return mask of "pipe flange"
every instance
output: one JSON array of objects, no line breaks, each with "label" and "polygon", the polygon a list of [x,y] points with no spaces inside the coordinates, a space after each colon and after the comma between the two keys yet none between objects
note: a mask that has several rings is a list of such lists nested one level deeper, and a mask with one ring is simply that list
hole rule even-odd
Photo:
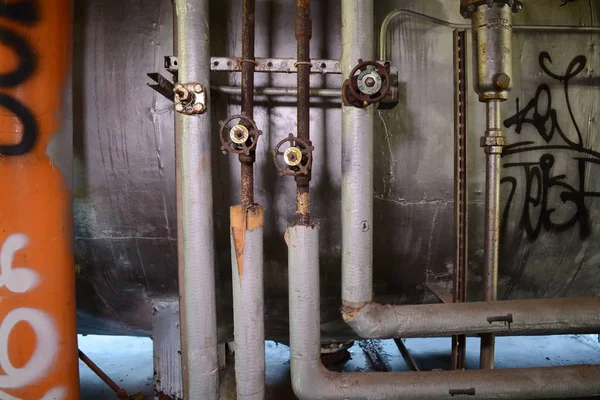
[{"label": "pipe flange", "polygon": [[346,105],[361,108],[366,107],[371,104],[379,102],[387,96],[390,90],[389,62],[384,65],[374,61],[364,61],[359,59],[357,64],[350,73],[350,77],[344,82],[342,90],[343,98]]},{"label": "pipe flange", "polygon": [[[312,163],[312,153],[314,149],[312,145],[290,133],[287,138],[280,141],[272,151],[273,161],[277,169],[280,176],[294,176],[309,175]],[[287,143],[287,149],[285,146]]]},{"label": "pipe flange", "polygon": [[[219,133],[221,144],[221,149],[225,155],[228,152],[236,154],[243,154],[248,155],[255,150],[258,143],[259,136],[263,134],[257,127],[256,123],[245,115],[244,113],[230,117],[224,121],[219,121],[220,126]],[[238,123],[232,123],[236,121]]]},{"label": "pipe flange", "polygon": [[203,114],[207,109],[207,100],[206,87],[202,84],[194,82],[188,83],[176,83],[173,89],[174,94],[175,110],[177,112],[186,115],[190,115]]},{"label": "pipe flange", "polygon": [[460,7],[460,11],[461,15],[465,18],[471,18],[472,15],[476,8],[482,5],[486,5],[490,7],[497,3],[502,3],[508,5],[515,14],[523,9],[523,4],[522,0],[461,0]]}]

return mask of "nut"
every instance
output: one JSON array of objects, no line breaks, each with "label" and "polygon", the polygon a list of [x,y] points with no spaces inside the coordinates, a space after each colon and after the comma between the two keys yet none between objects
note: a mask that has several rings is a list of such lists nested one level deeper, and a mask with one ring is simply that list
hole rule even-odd
[{"label": "nut", "polygon": [[289,166],[296,166],[301,163],[302,157],[302,153],[300,149],[296,147],[291,147],[287,149],[286,149],[284,153],[284,159],[285,163]]},{"label": "nut", "polygon": [[183,112],[184,107],[183,106],[183,105],[179,103],[175,105],[175,110],[178,112]]},{"label": "nut", "polygon": [[247,128],[245,126],[241,125],[234,125],[236,126],[232,127],[229,134],[232,141],[237,144],[242,144],[246,142],[248,140],[249,136],[249,132]]},{"label": "nut", "polygon": [[199,112],[199,113],[204,111],[204,105],[200,103],[196,103],[193,108],[195,110],[193,111]]},{"label": "nut", "polygon": [[496,76],[495,81],[495,83],[498,88],[503,89],[508,89],[510,86],[511,82],[511,78],[505,73],[500,73]]},{"label": "nut", "polygon": [[203,88],[201,84],[195,84],[194,87],[194,91],[195,93],[199,93],[203,92]]}]

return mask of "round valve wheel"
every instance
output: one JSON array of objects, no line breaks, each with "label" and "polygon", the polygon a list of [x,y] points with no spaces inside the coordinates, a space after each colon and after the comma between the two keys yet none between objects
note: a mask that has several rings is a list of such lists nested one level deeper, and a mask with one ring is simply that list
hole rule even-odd
[{"label": "round valve wheel", "polygon": [[225,155],[228,152],[248,155],[256,148],[259,137],[262,133],[257,127],[255,122],[242,113],[242,114],[231,116],[227,120],[219,122],[220,126],[219,134],[221,143],[221,149]]},{"label": "round valve wheel", "polygon": [[312,162],[312,155],[313,147],[309,145],[303,140],[294,136],[290,133],[288,137],[280,141],[272,151],[273,161],[278,171],[280,176],[294,176],[307,175],[309,174]]},{"label": "round valve wheel", "polygon": [[352,105],[365,107],[370,104],[376,103],[380,101],[388,95],[390,88],[390,77],[387,65],[382,65],[374,61],[365,61],[359,60],[359,62],[353,69],[350,74],[350,78],[344,83],[344,88],[349,90],[349,95],[345,96],[348,103]]}]

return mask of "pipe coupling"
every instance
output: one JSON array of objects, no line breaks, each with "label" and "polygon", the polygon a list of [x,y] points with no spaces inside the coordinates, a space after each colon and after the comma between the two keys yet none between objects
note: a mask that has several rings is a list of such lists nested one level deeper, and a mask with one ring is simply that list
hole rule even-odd
[{"label": "pipe coupling", "polygon": [[483,147],[486,154],[501,154],[504,146],[506,146],[507,142],[507,138],[503,136],[501,131],[497,130],[486,130],[486,135],[480,138],[480,146]]},{"label": "pipe coupling", "polygon": [[175,111],[182,114],[189,115],[201,114],[207,111],[207,94],[206,87],[202,84],[195,82],[191,82],[189,83],[176,83],[173,90],[174,94]]},{"label": "pipe coupling", "polygon": [[495,3],[499,3],[508,5],[512,10],[514,14],[522,10],[523,4],[521,0],[461,0],[460,5],[460,11],[461,15],[465,18],[471,18],[476,9],[480,6],[485,5],[492,7]]}]

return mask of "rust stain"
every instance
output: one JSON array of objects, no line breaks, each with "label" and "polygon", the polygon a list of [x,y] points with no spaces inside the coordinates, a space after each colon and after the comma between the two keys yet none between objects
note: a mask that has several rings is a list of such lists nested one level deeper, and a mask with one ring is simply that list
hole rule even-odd
[{"label": "rust stain", "polygon": [[244,207],[240,205],[230,207],[230,221],[234,247],[236,255],[236,259],[239,276],[243,276],[243,265],[245,241],[245,236],[247,231],[251,231],[264,226],[264,209],[259,205],[254,205],[250,207]]}]

